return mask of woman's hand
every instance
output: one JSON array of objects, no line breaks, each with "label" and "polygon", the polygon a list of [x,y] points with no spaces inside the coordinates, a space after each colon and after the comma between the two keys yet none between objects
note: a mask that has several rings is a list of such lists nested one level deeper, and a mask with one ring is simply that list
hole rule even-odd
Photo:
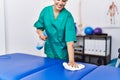
[{"label": "woman's hand", "polygon": [[43,40],[45,41],[47,39],[47,35],[46,37],[42,32],[40,35],[39,33],[39,37]]},{"label": "woman's hand", "polygon": [[75,62],[68,62],[68,65],[72,67],[77,68],[79,67],[79,64]]},{"label": "woman's hand", "polygon": [[41,39],[45,41],[47,38],[48,37],[44,35],[42,30],[38,29],[35,31],[39,34],[38,35],[40,38]]},{"label": "woman's hand", "polygon": [[79,67],[77,63],[75,62],[74,57],[74,42],[72,40],[71,42],[67,42],[68,55],[69,59],[68,65],[73,67],[78,68]]}]

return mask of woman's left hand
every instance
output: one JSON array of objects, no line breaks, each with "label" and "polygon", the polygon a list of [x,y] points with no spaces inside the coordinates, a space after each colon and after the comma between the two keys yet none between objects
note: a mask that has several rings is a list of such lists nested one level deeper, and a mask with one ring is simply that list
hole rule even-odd
[{"label": "woman's left hand", "polygon": [[69,62],[68,65],[72,67],[77,68],[79,67],[79,64],[75,62]]}]

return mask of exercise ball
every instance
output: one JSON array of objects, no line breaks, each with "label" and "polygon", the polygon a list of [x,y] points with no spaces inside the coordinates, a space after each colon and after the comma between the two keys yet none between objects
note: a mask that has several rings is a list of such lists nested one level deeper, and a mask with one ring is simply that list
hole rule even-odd
[{"label": "exercise ball", "polygon": [[99,27],[98,27],[94,29],[94,34],[102,34],[102,29]]},{"label": "exercise ball", "polygon": [[89,26],[85,28],[84,33],[87,35],[92,35],[94,31],[92,27],[90,26]]}]

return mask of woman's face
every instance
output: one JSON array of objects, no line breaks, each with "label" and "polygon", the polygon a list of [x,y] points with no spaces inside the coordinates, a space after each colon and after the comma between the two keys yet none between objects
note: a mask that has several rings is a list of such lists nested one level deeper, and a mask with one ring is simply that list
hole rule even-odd
[{"label": "woman's face", "polygon": [[59,11],[61,11],[64,7],[66,4],[67,0],[54,0],[54,8]]}]

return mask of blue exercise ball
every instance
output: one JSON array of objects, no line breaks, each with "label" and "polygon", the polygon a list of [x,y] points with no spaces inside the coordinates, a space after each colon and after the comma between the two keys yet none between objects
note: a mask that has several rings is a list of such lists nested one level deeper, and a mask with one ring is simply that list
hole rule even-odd
[{"label": "blue exercise ball", "polygon": [[85,28],[84,33],[87,35],[92,35],[94,31],[94,29],[90,26],[89,26]]},{"label": "blue exercise ball", "polygon": [[102,34],[102,28],[98,27],[94,29],[94,34]]}]

